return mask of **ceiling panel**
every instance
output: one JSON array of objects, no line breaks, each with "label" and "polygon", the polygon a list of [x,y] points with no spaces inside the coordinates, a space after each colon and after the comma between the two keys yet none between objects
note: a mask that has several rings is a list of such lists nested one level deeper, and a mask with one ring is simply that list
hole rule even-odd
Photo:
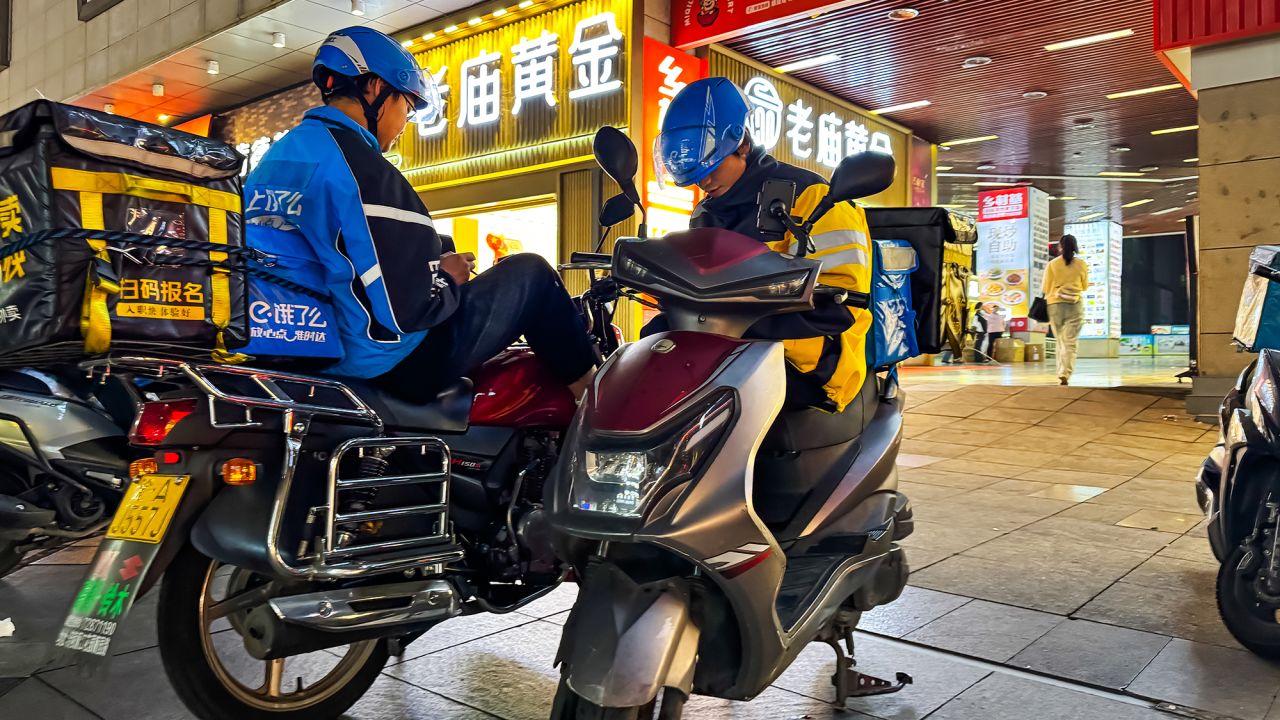
[{"label": "ceiling panel", "polygon": [[[1152,52],[1151,0],[918,0],[875,0],[757,32],[729,43],[731,48],[773,66],[833,53],[842,56],[836,61],[793,73],[796,77],[870,109],[923,100],[933,105],[886,115],[934,142],[996,134],[999,140],[960,146],[938,153],[938,163],[964,173],[1006,173],[990,180],[1016,180],[1025,175],[1077,176],[1081,179],[1033,182],[1051,193],[1076,195],[1082,200],[1054,205],[1068,218],[1088,210],[1104,211],[1130,228],[1144,232],[1175,229],[1181,213],[1149,214],[1188,200],[1186,192],[1196,187],[1106,182],[1096,178],[1097,172],[1158,166],[1145,177],[1172,178],[1195,174],[1195,165],[1182,162],[1197,155],[1195,132],[1153,136],[1151,130],[1196,124],[1196,101],[1183,89],[1114,100],[1105,99],[1106,94],[1176,82]],[[939,203],[965,202],[978,191],[971,183],[982,178],[940,178]],[[1045,51],[1046,44],[1124,29],[1133,30],[1132,36],[1053,52]],[[921,15],[910,21],[889,20],[888,11],[906,5],[919,9]],[[964,70],[961,64],[970,56],[990,56],[991,64]],[[1122,204],[1154,196],[1157,201],[1126,210]],[[1023,99],[1027,91],[1047,91],[1044,99]],[[976,171],[981,164],[995,164],[995,171]],[[1186,206],[1195,213],[1194,196]]]}]

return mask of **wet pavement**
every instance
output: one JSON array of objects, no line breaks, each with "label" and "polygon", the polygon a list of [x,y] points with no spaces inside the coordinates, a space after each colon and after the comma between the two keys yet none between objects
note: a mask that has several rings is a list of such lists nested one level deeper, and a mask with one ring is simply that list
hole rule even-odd
[{"label": "wet pavement", "polygon": [[[899,476],[916,508],[916,532],[904,542],[913,574],[901,600],[865,615],[857,638],[859,669],[887,677],[907,671],[916,681],[898,694],[851,701],[847,712],[830,707],[833,654],[825,645],[811,645],[769,691],[748,704],[695,698],[688,707],[691,718],[853,718],[965,720],[973,719],[1218,717],[1245,720],[1280,720],[1280,669],[1239,648],[1220,623],[1214,601],[1215,567],[1194,501],[1193,476],[1217,431],[1182,414],[1180,400],[1153,392],[992,385],[929,372],[908,374],[909,407]],[[391,662],[371,691],[349,714],[354,718],[546,718],[556,686],[555,650],[574,589],[566,587],[516,613],[456,619],[437,627]],[[139,720],[190,717],[164,680],[152,625],[155,597],[146,598],[117,641],[116,656],[107,677],[88,677],[78,668],[49,664],[45,653],[89,556],[80,546],[60,552],[0,580],[0,620],[11,616],[17,633],[1,640],[0,717]]]}]

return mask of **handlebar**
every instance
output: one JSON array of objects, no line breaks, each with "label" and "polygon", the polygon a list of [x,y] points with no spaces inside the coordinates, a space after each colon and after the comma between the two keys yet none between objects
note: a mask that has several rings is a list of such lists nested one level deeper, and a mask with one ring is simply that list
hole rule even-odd
[{"label": "handlebar", "polygon": [[583,252],[572,252],[570,258],[570,264],[586,263],[610,265],[612,261],[612,255],[605,253]]},{"label": "handlebar", "polygon": [[813,293],[815,297],[829,297],[833,303],[855,308],[868,309],[871,305],[871,299],[868,293],[847,290],[839,287],[819,285],[815,287]]}]

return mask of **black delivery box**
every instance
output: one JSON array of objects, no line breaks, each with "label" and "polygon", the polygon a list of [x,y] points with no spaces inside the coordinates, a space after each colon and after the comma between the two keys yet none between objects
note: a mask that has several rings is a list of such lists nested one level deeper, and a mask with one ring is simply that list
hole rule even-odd
[{"label": "black delivery box", "polygon": [[47,101],[35,101],[0,117],[0,365],[27,365],[45,362],[70,362],[116,350],[205,358],[222,357],[248,341],[246,291],[242,268],[243,226],[240,179],[241,157],[226,143],[113,115]]},{"label": "black delivery box", "polygon": [[968,322],[968,279],[972,272],[973,250],[977,237],[976,225],[968,218],[940,208],[866,208],[872,239],[895,239],[908,241],[916,251],[920,264],[911,277],[911,297],[917,320],[917,339],[921,353],[939,353],[948,342],[958,357],[963,346],[963,334]]}]

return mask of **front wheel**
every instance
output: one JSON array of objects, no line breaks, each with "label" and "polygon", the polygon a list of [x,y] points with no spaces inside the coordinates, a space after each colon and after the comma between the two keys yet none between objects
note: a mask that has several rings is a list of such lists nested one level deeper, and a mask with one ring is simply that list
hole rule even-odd
[{"label": "front wheel", "polygon": [[1217,602],[1224,624],[1235,639],[1252,652],[1266,659],[1280,660],[1280,624],[1277,613],[1280,609],[1280,605],[1260,596],[1257,586],[1257,570],[1242,573],[1239,569],[1247,551],[1242,546],[1236,548],[1220,568],[1217,581]]},{"label": "front wheel", "polygon": [[386,644],[379,640],[364,641],[326,651],[270,660],[256,660],[245,651],[240,633],[247,631],[243,620],[248,611],[273,596],[271,579],[206,557],[188,544],[166,571],[161,585],[158,615],[159,647],[165,671],[178,696],[194,715],[204,720],[319,720],[338,717],[360,699],[377,678],[388,658]]},{"label": "front wheel", "polygon": [[678,690],[669,687],[663,691],[660,704],[656,698],[643,706],[627,708],[609,708],[598,706],[582,698],[572,691],[562,677],[556,695],[550,720],[681,720],[686,697]]}]

